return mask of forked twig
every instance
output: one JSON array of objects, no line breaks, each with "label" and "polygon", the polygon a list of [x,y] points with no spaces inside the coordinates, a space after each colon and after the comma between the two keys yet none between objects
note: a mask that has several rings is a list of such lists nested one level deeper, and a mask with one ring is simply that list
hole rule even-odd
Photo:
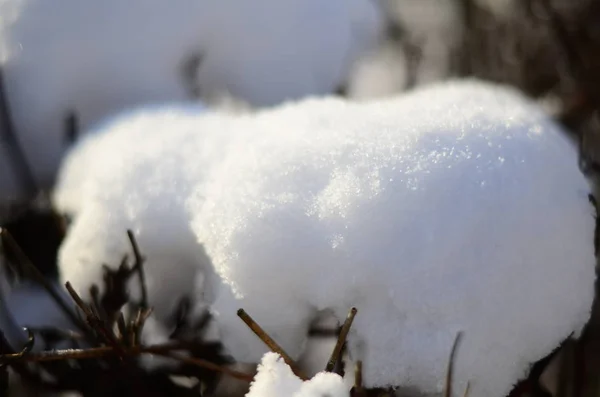
[{"label": "forked twig", "polygon": [[342,327],[335,346],[333,351],[327,364],[325,370],[327,372],[332,372],[336,364],[339,359],[342,348],[346,342],[347,336],[353,321],[357,313],[357,310],[354,306],[350,311]]},{"label": "forked twig", "polygon": [[245,310],[240,308],[237,312],[237,314],[244,322],[255,334],[264,343],[268,346],[270,350],[278,354],[283,358],[286,363],[298,377],[304,380],[309,379],[304,375],[303,375],[292,358],[259,326],[249,314],[246,313]]},{"label": "forked twig", "polygon": [[132,269],[136,271],[138,274],[140,284],[141,294],[141,307],[146,310],[149,306],[148,301],[148,297],[146,281],[145,275],[144,264],[145,258],[141,254],[136,240],[132,230],[127,230],[127,234],[131,244],[134,255],[135,263]]},{"label": "forked twig", "polygon": [[95,330],[104,340],[104,342],[111,346],[119,355],[120,357],[124,357],[125,355],[123,348],[112,332],[107,327],[103,320],[86,304],[85,304],[81,298],[73,288],[70,282],[66,282],[65,286],[68,292],[77,305],[83,312],[86,316],[86,319],[91,328]]}]

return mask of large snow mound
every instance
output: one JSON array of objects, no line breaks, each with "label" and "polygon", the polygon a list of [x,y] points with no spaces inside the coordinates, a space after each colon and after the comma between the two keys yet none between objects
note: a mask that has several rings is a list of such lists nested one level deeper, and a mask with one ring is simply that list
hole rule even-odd
[{"label": "large snow mound", "polygon": [[[187,99],[197,90],[207,95],[225,91],[255,105],[272,105],[285,100],[332,92],[343,82],[354,60],[377,40],[382,23],[377,7],[368,0],[303,1],[291,0],[220,1],[184,0],[105,1],[101,2],[65,0],[57,4],[41,0],[0,0],[0,64],[5,74],[7,93],[19,138],[39,183],[46,186],[53,180],[59,161],[67,146],[64,136],[64,118],[72,111],[78,116],[83,131],[107,116],[133,106]],[[24,193],[15,186],[4,184],[4,177],[0,182],[4,196],[17,198]],[[0,161],[0,170],[8,166]],[[202,60],[197,66],[194,59]]]},{"label": "large snow mound", "polygon": [[116,264],[128,249],[124,228],[133,228],[148,259],[147,273],[155,303],[167,306],[191,290],[194,275],[199,279],[198,302],[211,305],[225,346],[240,362],[258,362],[267,349],[235,314],[241,306],[296,359],[304,349],[309,324],[320,313],[331,309],[341,321],[353,305],[359,310],[349,338],[350,359],[364,361],[364,376],[367,386],[401,385],[428,394],[441,392],[450,349],[457,332],[465,331],[456,364],[457,391],[471,381],[473,395],[505,396],[516,381],[524,376],[530,364],[552,351],[568,335],[579,332],[589,317],[595,277],[593,247],[594,213],[587,197],[590,188],[577,167],[577,152],[561,131],[538,107],[511,89],[472,81],[438,84],[397,98],[359,104],[336,99],[312,99],[252,114],[234,115],[172,109],[147,111],[124,117],[74,149],[62,172],[56,196],[59,207],[74,215],[74,222],[60,252],[61,276],[85,292],[103,263]]},{"label": "large snow mound", "polygon": [[266,349],[236,316],[236,308],[243,307],[294,357],[302,353],[308,325],[318,310],[333,309],[341,320],[352,305],[360,309],[350,336],[350,355],[363,359],[367,385],[401,384],[427,393],[441,391],[450,348],[458,331],[465,331],[456,369],[459,391],[471,380],[474,395],[505,396],[515,381],[523,377],[529,365],[553,350],[569,334],[578,332],[587,320],[593,296],[594,268],[593,244],[594,212],[588,201],[589,186],[577,167],[577,153],[560,129],[536,107],[512,90],[469,82],[438,85],[395,99],[360,105],[334,100],[317,100],[262,113],[252,120],[215,172],[203,194],[191,204],[194,214],[193,227],[218,273],[227,285],[212,306],[219,316],[224,342],[239,361],[257,360]]}]

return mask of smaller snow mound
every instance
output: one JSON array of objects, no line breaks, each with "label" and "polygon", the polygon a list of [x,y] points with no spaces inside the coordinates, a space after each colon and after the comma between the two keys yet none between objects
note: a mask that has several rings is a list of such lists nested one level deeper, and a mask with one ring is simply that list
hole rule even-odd
[{"label": "smaller snow mound", "polygon": [[246,397],[320,397],[326,395],[330,397],[348,397],[349,390],[339,375],[331,373],[320,373],[311,379],[304,382],[294,374],[291,369],[278,354],[270,352],[264,355],[258,368],[258,372],[254,380]]},{"label": "smaller snow mound", "polygon": [[[126,254],[132,260],[133,254],[125,231],[133,230],[143,255],[147,258],[145,265],[149,297],[159,319],[165,318],[181,296],[193,291],[196,271],[207,267],[208,260],[198,247],[188,225],[185,201],[192,185],[188,180],[189,173],[198,168],[194,175],[200,175],[208,170],[213,157],[218,158],[229,134],[222,134],[217,126],[222,118],[217,114],[205,118],[201,107],[171,106],[138,110],[121,116],[101,127],[74,148],[61,171],[54,198],[57,211],[71,215],[73,222],[59,252],[59,267],[62,280],[71,282],[78,291],[83,292],[101,279],[103,263],[115,269]],[[131,281],[133,297],[139,297],[138,282]]]}]

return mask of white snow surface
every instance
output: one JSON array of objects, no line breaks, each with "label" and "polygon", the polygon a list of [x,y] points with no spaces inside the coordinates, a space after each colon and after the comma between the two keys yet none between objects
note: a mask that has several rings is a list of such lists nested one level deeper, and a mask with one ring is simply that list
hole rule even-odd
[{"label": "white snow surface", "polygon": [[428,393],[441,391],[450,348],[458,330],[466,332],[456,367],[457,390],[462,390],[471,379],[473,395],[505,396],[515,381],[523,377],[529,365],[550,352],[573,331],[577,333],[588,319],[593,295],[594,265],[593,247],[594,213],[588,201],[589,186],[577,167],[577,152],[560,130],[537,107],[512,90],[471,82],[436,85],[395,99],[356,105],[333,99],[308,101],[257,115],[229,151],[198,199],[191,201],[194,214],[193,227],[219,275],[227,284],[214,303],[225,344],[240,361],[257,360],[266,349],[236,316],[236,308],[243,307],[295,358],[302,352],[308,326],[317,311],[332,308],[341,321],[353,305],[359,309],[348,343],[351,356],[363,358],[367,385],[401,384]]},{"label": "white snow surface", "polygon": [[[195,87],[204,95],[227,92],[254,105],[273,105],[285,100],[332,92],[343,82],[353,61],[376,41],[382,24],[378,8],[369,0],[298,1],[294,0],[210,1],[202,0],[84,1],[66,0],[56,4],[41,0],[0,0],[0,66],[4,71],[10,106],[20,141],[39,183],[45,187],[52,181],[67,145],[64,139],[64,119],[71,110],[79,117],[81,129],[86,130],[108,116],[134,106],[187,99]],[[7,177],[3,176],[0,182],[3,197],[18,198],[25,193]],[[183,72],[197,55],[202,59],[199,67]],[[0,170],[7,169],[6,156],[0,159]]]},{"label": "white snow surface", "polygon": [[[141,109],[116,118],[85,139],[67,156],[53,197],[56,208],[74,219],[69,232],[59,252],[60,275],[63,282],[70,281],[79,292],[85,295],[93,283],[100,283],[103,263],[115,269],[126,254],[133,262],[133,252],[125,231],[131,228],[146,259],[144,264],[149,297],[158,318],[164,321],[180,298],[194,289],[196,273],[201,267],[208,279],[212,270],[190,229],[184,203],[193,185],[188,173],[193,173],[196,178],[202,178],[224,153],[227,139],[234,135],[230,126],[221,124],[224,117],[217,113],[203,117],[204,109],[199,106],[167,106]],[[133,277],[130,283],[134,297],[141,297],[137,277]],[[195,130],[200,124],[202,131]]]},{"label": "white snow surface", "polygon": [[174,303],[181,294],[190,292],[194,274],[201,280],[198,301],[211,304],[224,345],[240,362],[258,362],[267,349],[235,314],[241,306],[295,359],[303,352],[310,321],[328,309],[342,322],[351,306],[359,308],[348,340],[351,360],[363,359],[366,386],[402,385],[431,395],[442,390],[451,345],[458,331],[465,331],[455,367],[456,389],[462,391],[470,380],[473,395],[506,396],[514,383],[525,375],[529,365],[552,351],[570,333],[578,334],[589,316],[595,275],[593,250],[594,212],[587,198],[589,186],[577,167],[577,151],[559,128],[537,106],[511,89],[472,80],[432,85],[392,99],[359,104],[333,98],[307,100],[252,114],[233,115],[172,109],[143,111],[123,118],[77,147],[65,164],[55,196],[59,207],[74,214],[74,222],[59,255],[62,276],[84,292],[102,263],[117,264],[129,247],[123,229],[133,227],[147,260],[147,274],[154,303]]},{"label": "white snow surface", "polygon": [[291,369],[277,353],[268,352],[263,357],[257,373],[246,397],[321,397],[325,395],[332,397],[348,397],[349,390],[339,375],[331,373],[322,372],[317,374],[311,379],[304,382],[293,373]]}]

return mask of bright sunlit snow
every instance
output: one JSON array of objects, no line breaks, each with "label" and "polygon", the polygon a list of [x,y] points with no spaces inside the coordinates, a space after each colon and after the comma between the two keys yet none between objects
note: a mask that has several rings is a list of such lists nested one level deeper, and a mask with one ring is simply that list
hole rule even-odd
[{"label": "bright sunlit snow", "polygon": [[262,359],[261,363],[258,368],[258,372],[246,397],[319,397],[323,396],[336,397],[347,397],[349,394],[349,390],[340,376],[336,374],[323,372],[319,373],[309,380],[304,382],[294,374],[290,368],[283,360],[280,356],[275,353],[266,353]]},{"label": "bright sunlit snow", "polygon": [[587,197],[589,186],[577,167],[577,152],[560,130],[540,110],[515,92],[478,83],[447,83],[390,100],[361,105],[335,100],[315,100],[262,113],[247,123],[246,133],[238,138],[197,200],[192,199],[194,230],[226,285],[212,306],[219,315],[223,339],[236,358],[244,361],[257,360],[266,349],[235,315],[242,306],[295,358],[302,352],[309,323],[319,310],[333,309],[341,320],[352,305],[359,309],[350,338],[350,355],[364,360],[365,382],[370,386],[400,384],[428,393],[441,392],[450,348],[458,330],[466,332],[456,367],[457,390],[462,391],[470,379],[473,395],[504,396],[533,363],[554,349],[568,335],[581,329],[588,317],[593,295],[594,267],[593,245],[594,213]]},{"label": "bright sunlit snow", "polygon": [[[197,300],[211,304],[222,339],[229,352],[241,362],[258,362],[267,349],[235,314],[241,306],[296,359],[304,349],[309,324],[320,312],[331,309],[341,321],[353,305],[359,309],[348,341],[351,360],[362,359],[366,386],[400,385],[427,393],[441,392],[450,349],[457,332],[464,331],[455,369],[456,389],[460,394],[470,380],[473,395],[504,396],[533,363],[552,351],[568,335],[579,332],[588,318],[593,295],[594,269],[593,243],[594,213],[587,197],[589,186],[577,167],[577,153],[560,129],[535,105],[510,89],[472,81],[439,84],[393,99],[358,104],[336,99],[313,99],[253,114],[235,115],[167,109],[126,116],[74,150],[61,173],[61,183],[55,194],[59,208],[74,214],[74,222],[60,253],[61,274],[84,292],[102,263],[117,264],[128,248],[124,228],[133,228],[148,259],[147,271],[154,302],[161,302],[163,315],[181,294],[190,293],[193,274],[204,280]],[[74,170],[90,169],[78,176]]]}]

